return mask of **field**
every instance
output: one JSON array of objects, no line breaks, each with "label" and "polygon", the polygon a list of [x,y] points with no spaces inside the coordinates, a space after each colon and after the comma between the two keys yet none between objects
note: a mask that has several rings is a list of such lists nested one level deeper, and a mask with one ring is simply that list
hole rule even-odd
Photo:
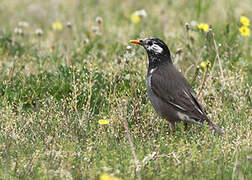
[{"label": "field", "polygon": [[[99,179],[103,180],[140,179],[252,179],[252,65],[252,40],[251,36],[252,0],[236,0],[154,1],[85,0],[56,0],[52,1],[46,0],[1,0],[0,7],[0,173],[1,179]],[[185,132],[183,123],[176,125],[176,131],[171,136],[168,122],[157,115],[150,103],[146,93],[146,78],[148,63],[147,54],[143,48],[129,43],[130,39],[137,39],[147,37],[158,37],[166,42],[170,49],[175,66],[181,71],[191,84],[211,120],[226,131],[222,137],[208,128],[191,125]]]}]

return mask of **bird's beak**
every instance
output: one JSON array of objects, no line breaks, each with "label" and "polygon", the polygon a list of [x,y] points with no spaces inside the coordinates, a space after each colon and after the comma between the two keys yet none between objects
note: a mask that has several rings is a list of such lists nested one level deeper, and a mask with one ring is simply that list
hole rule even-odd
[{"label": "bird's beak", "polygon": [[140,40],[130,40],[131,43],[139,44],[140,46],[140,43],[141,45]]}]

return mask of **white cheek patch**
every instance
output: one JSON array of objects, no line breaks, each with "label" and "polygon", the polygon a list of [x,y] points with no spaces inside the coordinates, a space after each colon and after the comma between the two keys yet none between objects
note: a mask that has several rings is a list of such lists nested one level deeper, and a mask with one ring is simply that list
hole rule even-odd
[{"label": "white cheek patch", "polygon": [[159,46],[157,44],[153,44],[153,45],[148,47],[147,49],[151,51],[155,51],[153,52],[156,53],[157,55],[157,53],[161,54],[163,51],[163,49]]}]

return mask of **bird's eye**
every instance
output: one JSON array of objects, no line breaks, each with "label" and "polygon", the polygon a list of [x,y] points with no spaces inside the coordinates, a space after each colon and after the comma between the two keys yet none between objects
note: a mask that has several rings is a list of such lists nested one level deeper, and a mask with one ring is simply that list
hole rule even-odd
[{"label": "bird's eye", "polygon": [[150,46],[154,45],[153,44],[153,42],[152,41],[148,41],[147,45],[148,44]]}]

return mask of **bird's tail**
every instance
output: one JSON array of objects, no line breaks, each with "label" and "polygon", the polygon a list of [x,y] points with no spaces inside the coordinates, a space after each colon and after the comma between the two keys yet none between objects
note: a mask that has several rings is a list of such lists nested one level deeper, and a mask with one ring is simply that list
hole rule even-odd
[{"label": "bird's tail", "polygon": [[209,122],[209,124],[215,131],[216,132],[221,135],[225,134],[224,133],[224,131],[213,123],[209,121],[208,124]]}]

